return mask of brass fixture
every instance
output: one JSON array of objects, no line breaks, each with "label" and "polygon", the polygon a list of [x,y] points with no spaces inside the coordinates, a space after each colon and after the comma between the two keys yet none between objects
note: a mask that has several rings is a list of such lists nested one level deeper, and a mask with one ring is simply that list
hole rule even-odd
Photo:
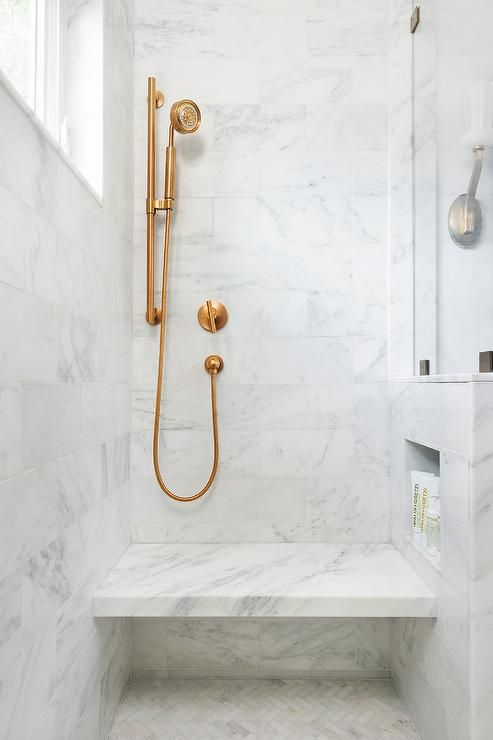
[{"label": "brass fixture", "polygon": [[[160,324],[158,371],[153,436],[153,461],[156,478],[163,492],[173,500],[185,502],[197,500],[209,490],[216,476],[219,462],[219,449],[216,392],[216,379],[224,364],[222,358],[217,355],[211,355],[206,358],[204,366],[210,377],[211,391],[211,404],[213,435],[213,459],[212,468],[207,482],[202,489],[190,496],[178,496],[166,486],[160,469],[159,458],[159,439],[163,376],[165,361],[165,346],[167,291],[171,218],[174,202],[176,155],[174,144],[174,131],[184,134],[195,132],[201,123],[201,115],[198,107],[192,100],[182,100],[173,104],[170,114],[171,121],[168,132],[168,143],[166,150],[164,199],[155,199],[155,110],[164,104],[164,97],[156,88],[156,80],[151,76],[148,80],[148,128],[146,212],[147,220],[147,300],[146,321],[152,325]],[[156,213],[161,210],[165,211],[163,250],[163,266],[161,290],[161,309],[156,308],[154,301],[154,221]],[[214,331],[227,322],[227,312],[223,305],[209,300],[205,306],[209,317],[209,330]]]},{"label": "brass fixture", "polygon": [[223,369],[224,363],[221,357],[217,355],[211,355],[206,358],[204,363],[204,367],[211,376],[216,375]]},{"label": "brass fixture", "polygon": [[147,283],[146,320],[152,325],[158,324],[160,320],[159,310],[155,307],[154,300],[154,220],[158,204],[155,198],[155,167],[156,121],[155,110],[164,104],[164,95],[156,89],[156,81],[155,77],[148,77],[148,133],[147,156],[147,188],[146,207],[147,229]]},{"label": "brass fixture", "polygon": [[228,319],[228,313],[226,307],[222,303],[208,299],[205,304],[200,307],[197,315],[198,321],[202,328],[209,332],[216,333],[216,331],[224,327]]},{"label": "brass fixture", "polygon": [[181,100],[173,104],[170,113],[171,122],[175,130],[182,134],[194,133],[199,128],[201,121],[201,115],[200,110],[196,104],[190,100]]}]

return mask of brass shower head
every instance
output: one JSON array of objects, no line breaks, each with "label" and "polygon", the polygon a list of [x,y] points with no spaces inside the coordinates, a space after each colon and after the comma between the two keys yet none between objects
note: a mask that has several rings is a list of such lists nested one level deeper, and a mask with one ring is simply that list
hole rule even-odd
[{"label": "brass shower head", "polygon": [[194,133],[199,128],[201,121],[201,115],[200,110],[196,103],[191,100],[185,99],[174,103],[171,108],[170,115],[172,127],[179,133],[184,134]]}]

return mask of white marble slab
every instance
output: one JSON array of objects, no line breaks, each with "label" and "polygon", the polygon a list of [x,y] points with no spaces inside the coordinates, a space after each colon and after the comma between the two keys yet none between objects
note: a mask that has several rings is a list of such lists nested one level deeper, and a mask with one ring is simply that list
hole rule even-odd
[{"label": "white marble slab", "polygon": [[398,383],[464,383],[487,382],[493,382],[493,373],[450,373],[448,374],[441,374],[425,376],[413,375],[415,376],[394,376],[389,379],[390,382]]},{"label": "white marble slab", "polygon": [[284,543],[276,544],[135,544],[129,548],[95,594],[94,613],[97,617],[433,617],[436,613],[436,598],[399,553],[390,544],[313,544]]}]

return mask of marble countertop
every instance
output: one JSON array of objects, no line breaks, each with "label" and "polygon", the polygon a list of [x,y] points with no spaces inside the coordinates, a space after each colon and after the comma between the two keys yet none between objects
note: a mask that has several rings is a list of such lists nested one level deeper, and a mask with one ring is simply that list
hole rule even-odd
[{"label": "marble countertop", "polygon": [[488,382],[493,382],[493,373],[454,373],[450,374],[441,374],[425,376],[414,375],[412,376],[390,376],[389,383],[465,383]]},{"label": "marble countertop", "polygon": [[387,544],[284,544],[245,544],[132,544],[94,595],[94,615],[98,617],[298,617],[310,618],[334,617],[436,617],[436,597],[394,547]]}]

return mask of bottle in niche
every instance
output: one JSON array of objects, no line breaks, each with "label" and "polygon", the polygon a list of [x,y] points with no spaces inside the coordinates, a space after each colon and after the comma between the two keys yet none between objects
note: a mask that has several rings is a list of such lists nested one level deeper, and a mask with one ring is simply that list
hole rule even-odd
[{"label": "bottle in niche", "polygon": [[436,560],[440,555],[441,543],[441,519],[439,489],[439,478],[435,478],[430,484],[426,517],[425,533],[427,554]]},{"label": "bottle in niche", "polygon": [[426,545],[425,537],[426,525],[426,514],[428,506],[428,500],[430,485],[429,481],[435,479],[435,475],[423,471],[411,470],[412,502],[412,535],[415,542],[420,548]]}]

